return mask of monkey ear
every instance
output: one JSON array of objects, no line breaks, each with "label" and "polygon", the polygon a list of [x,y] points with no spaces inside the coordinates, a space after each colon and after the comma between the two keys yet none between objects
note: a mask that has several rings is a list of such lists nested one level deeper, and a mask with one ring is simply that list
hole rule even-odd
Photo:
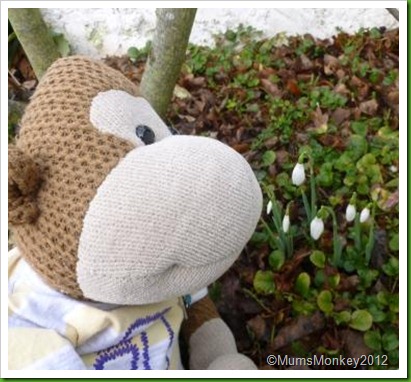
[{"label": "monkey ear", "polygon": [[35,198],[41,182],[39,167],[29,156],[13,145],[9,145],[8,150],[8,222],[12,225],[19,225],[27,223],[33,223],[37,218],[39,214],[39,210]]}]

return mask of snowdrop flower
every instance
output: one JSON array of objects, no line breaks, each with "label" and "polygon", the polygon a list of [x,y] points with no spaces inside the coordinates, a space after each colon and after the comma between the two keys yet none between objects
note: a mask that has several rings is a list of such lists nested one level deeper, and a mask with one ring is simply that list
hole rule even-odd
[{"label": "snowdrop flower", "polygon": [[311,237],[315,240],[319,239],[324,230],[324,223],[322,219],[316,216],[312,221],[310,225],[310,233]]},{"label": "snowdrop flower", "polygon": [[367,207],[366,207],[361,211],[360,218],[360,222],[363,223],[367,221],[369,219],[370,215],[370,209]]},{"label": "snowdrop flower", "polygon": [[267,205],[267,207],[266,212],[268,216],[271,212],[272,210],[272,201],[270,200]]},{"label": "snowdrop flower", "polygon": [[355,205],[351,204],[348,204],[346,210],[346,218],[347,222],[350,222],[354,220],[356,215],[356,209]]},{"label": "snowdrop flower", "polygon": [[301,163],[297,163],[294,168],[292,172],[292,183],[297,186],[299,186],[304,183],[305,179],[305,172],[304,165]]},{"label": "snowdrop flower", "polygon": [[289,231],[290,224],[290,220],[289,215],[287,212],[284,216],[282,223],[282,228],[285,234],[286,233]]}]

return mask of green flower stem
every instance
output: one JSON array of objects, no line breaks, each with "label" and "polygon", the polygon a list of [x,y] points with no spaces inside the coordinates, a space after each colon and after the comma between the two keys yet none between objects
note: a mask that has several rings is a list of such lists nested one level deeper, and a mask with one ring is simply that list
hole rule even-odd
[{"label": "green flower stem", "polygon": [[336,215],[334,211],[331,207],[321,207],[324,208],[329,212],[332,217],[333,225],[333,253],[332,262],[335,267],[337,267],[340,265],[341,257],[343,246],[341,238],[339,234],[338,233],[338,226],[337,219]]},{"label": "green flower stem", "polygon": [[315,217],[317,212],[316,199],[316,188],[315,179],[312,160],[309,161],[310,175],[310,183],[311,203],[311,209],[310,222]]},{"label": "green flower stem", "polygon": [[302,187],[301,189],[301,193],[305,210],[308,221],[308,223],[309,225],[313,218],[311,213],[311,209],[309,204],[308,199]]},{"label": "green flower stem", "polygon": [[274,312],[270,309],[263,303],[261,299],[260,299],[250,290],[246,288],[242,288],[243,293],[247,295],[253,299],[267,312],[271,314],[274,314]]},{"label": "green flower stem", "polygon": [[357,212],[355,217],[354,226],[354,239],[355,247],[358,253],[362,252],[361,251],[362,246],[361,239],[361,228],[360,217],[360,213]]},{"label": "green flower stem", "polygon": [[274,242],[278,248],[284,252],[286,251],[286,248],[284,242],[282,242],[282,240],[275,236],[268,224],[261,218],[260,219],[260,220],[266,230],[269,234],[271,238]]},{"label": "green flower stem", "polygon": [[368,265],[370,261],[373,248],[374,248],[375,238],[374,228],[375,222],[375,203],[373,203],[371,210],[371,219],[369,234],[368,240],[365,249],[365,259],[366,265]]},{"label": "green flower stem", "polygon": [[291,256],[293,252],[293,238],[290,232],[285,233],[282,228],[282,214],[281,207],[279,203],[276,199],[274,192],[268,187],[263,185],[265,191],[272,203],[272,218],[278,237],[274,235],[269,226],[263,219],[259,219],[263,224],[265,228],[269,233],[274,242],[276,243],[277,247],[285,253],[287,257]]}]

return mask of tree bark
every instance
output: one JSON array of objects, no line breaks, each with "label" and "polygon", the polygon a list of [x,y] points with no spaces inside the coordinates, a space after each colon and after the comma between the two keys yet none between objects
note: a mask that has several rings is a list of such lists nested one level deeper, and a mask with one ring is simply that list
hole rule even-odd
[{"label": "tree bark", "polygon": [[145,97],[160,116],[164,117],[173,94],[174,88],[184,61],[189,38],[196,12],[196,8],[185,8],[181,9],[156,9],[157,22],[151,50],[148,59],[142,80],[140,89],[143,97]]},{"label": "tree bark", "polygon": [[9,20],[17,37],[21,44],[29,60],[39,81],[47,69],[60,55],[50,34],[48,29],[43,20],[39,9],[35,8],[25,9],[27,8],[21,8],[17,9],[9,9],[8,14]]},{"label": "tree bark", "polygon": [[395,8],[386,8],[387,11],[398,21],[399,21],[399,10]]}]

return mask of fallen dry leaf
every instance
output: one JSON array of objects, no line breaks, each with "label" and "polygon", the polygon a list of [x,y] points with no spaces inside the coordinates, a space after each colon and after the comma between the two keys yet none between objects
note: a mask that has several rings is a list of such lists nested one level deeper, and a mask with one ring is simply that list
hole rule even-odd
[{"label": "fallen dry leaf", "polygon": [[325,327],[325,320],[323,314],[318,311],[311,316],[300,316],[297,318],[292,320],[292,322],[282,327],[276,336],[270,348],[273,351],[280,349],[306,336],[321,330]]},{"label": "fallen dry leaf", "polygon": [[359,108],[361,112],[370,116],[374,116],[376,113],[378,109],[378,102],[374,99],[370,99],[372,100],[365,101],[360,103]]}]

